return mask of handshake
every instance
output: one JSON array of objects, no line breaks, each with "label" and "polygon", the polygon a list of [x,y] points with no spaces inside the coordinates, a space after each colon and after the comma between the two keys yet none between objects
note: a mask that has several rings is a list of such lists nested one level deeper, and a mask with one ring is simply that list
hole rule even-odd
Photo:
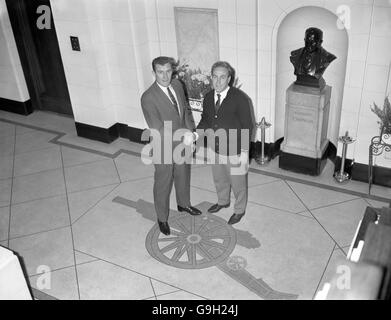
[{"label": "handshake", "polygon": [[[237,174],[243,174],[243,171],[247,172],[249,168],[249,151],[241,148],[241,152],[233,159],[230,161],[239,165],[239,170]],[[186,131],[183,136],[183,144],[188,147],[191,147],[192,152],[196,151],[196,147],[194,144],[200,137],[198,133],[194,132]]]},{"label": "handshake", "polygon": [[197,133],[186,131],[183,137],[183,141],[184,145],[189,146],[193,144],[198,138],[198,134]]}]

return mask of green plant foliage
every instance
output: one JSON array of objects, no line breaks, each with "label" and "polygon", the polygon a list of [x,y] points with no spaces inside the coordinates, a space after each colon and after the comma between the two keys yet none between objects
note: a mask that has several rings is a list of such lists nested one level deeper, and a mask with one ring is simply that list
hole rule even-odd
[{"label": "green plant foliage", "polygon": [[373,103],[374,107],[370,109],[373,112],[379,117],[379,121],[377,121],[380,127],[380,131],[383,127],[383,133],[390,134],[391,132],[391,109],[390,102],[387,95],[384,101],[383,109],[381,109],[375,104],[377,103]]}]

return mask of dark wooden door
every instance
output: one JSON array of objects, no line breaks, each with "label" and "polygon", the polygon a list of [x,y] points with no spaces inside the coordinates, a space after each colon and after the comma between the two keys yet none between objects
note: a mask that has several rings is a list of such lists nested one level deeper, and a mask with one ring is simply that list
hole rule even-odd
[{"label": "dark wooden door", "polygon": [[[10,17],[11,23],[13,29],[25,76],[34,109],[45,110],[68,115],[73,115],[68,89],[58,43],[54,22],[49,0],[7,0],[7,5]],[[48,12],[50,12],[50,20],[45,20],[46,27],[50,25],[50,28],[40,28],[37,23],[39,17]],[[37,8],[43,5],[48,7],[50,11],[39,11],[37,14]]]}]

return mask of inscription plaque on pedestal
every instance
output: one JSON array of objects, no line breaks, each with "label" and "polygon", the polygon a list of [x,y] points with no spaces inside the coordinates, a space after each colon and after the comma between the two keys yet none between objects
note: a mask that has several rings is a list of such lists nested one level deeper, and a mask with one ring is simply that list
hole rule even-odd
[{"label": "inscription plaque on pedestal", "polygon": [[324,167],[326,160],[325,153],[329,142],[327,138],[327,132],[331,91],[331,87],[326,85],[322,89],[293,84],[287,89],[286,96],[285,125],[284,130],[284,140],[281,146],[281,154],[279,160],[279,166],[283,169],[314,175],[319,175]]}]

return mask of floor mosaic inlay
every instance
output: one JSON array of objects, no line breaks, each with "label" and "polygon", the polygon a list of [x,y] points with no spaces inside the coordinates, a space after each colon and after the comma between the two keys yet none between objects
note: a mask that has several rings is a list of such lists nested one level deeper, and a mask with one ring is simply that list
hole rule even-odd
[{"label": "floor mosaic inlay", "polygon": [[[256,243],[258,248],[260,244],[250,233],[237,230],[228,224],[225,220],[213,214],[194,216],[187,215],[171,210],[169,221],[172,236],[163,236],[156,223],[146,237],[145,246],[150,255],[160,262],[176,268],[197,269],[216,267],[263,299],[297,299],[298,295],[275,291],[264,281],[255,277],[246,270],[247,263],[245,258],[240,256],[230,256],[236,244],[249,248],[253,248]],[[136,209],[144,218],[155,221],[154,204],[140,199],[136,202],[122,197],[115,197],[113,201]],[[204,202],[195,206],[205,212],[213,203]],[[237,241],[239,237],[241,241]]]}]

